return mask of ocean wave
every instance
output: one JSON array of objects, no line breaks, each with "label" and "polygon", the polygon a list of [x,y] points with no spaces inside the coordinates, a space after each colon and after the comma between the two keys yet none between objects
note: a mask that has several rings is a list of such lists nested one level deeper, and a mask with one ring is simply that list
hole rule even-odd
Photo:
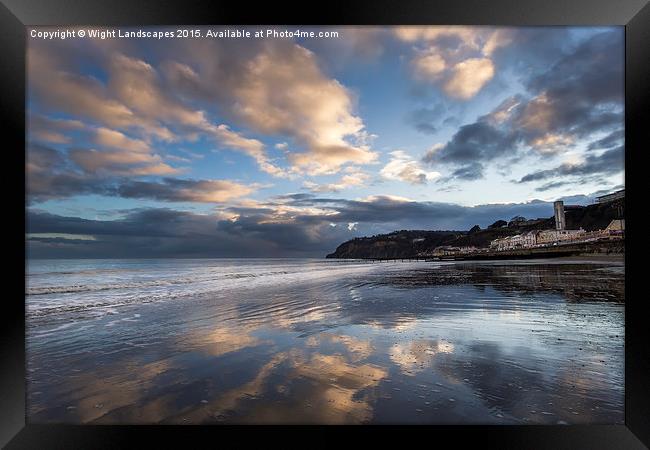
[{"label": "ocean wave", "polygon": [[[248,278],[254,278],[283,275],[292,274],[288,271],[272,271],[274,272],[256,273],[213,274],[201,276],[194,276],[172,279],[148,280],[129,282],[122,282],[102,284],[51,285],[28,287],[26,289],[26,296],[32,296],[88,292],[93,292],[109,290],[128,289],[166,286],[183,285],[198,282]],[[77,275],[80,273],[73,273]]]},{"label": "ocean wave", "polygon": [[[176,274],[171,273],[170,267],[163,270],[152,268],[147,274],[147,279],[137,279],[122,277],[109,283],[101,283],[103,277],[84,277],[79,275],[80,271],[74,273],[73,279],[76,283],[66,283],[55,276],[48,284],[32,285],[28,282],[26,289],[27,312],[28,318],[41,320],[53,316],[71,317],[84,316],[105,316],[111,308],[118,308],[136,304],[141,304],[186,298],[195,298],[218,295],[226,291],[245,292],[270,286],[292,284],[351,275],[377,269],[376,265],[361,262],[355,265],[350,263],[337,265],[320,263],[303,264],[284,264],[271,267],[255,264],[238,267],[227,266],[219,267],[195,268],[180,267]],[[381,269],[390,270],[388,264]],[[142,277],[141,273],[134,276]]]}]

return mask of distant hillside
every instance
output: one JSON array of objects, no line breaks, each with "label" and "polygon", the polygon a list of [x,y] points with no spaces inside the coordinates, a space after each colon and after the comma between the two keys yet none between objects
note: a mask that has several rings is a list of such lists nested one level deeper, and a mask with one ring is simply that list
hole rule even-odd
[{"label": "distant hillside", "polygon": [[[403,258],[414,257],[425,252],[429,252],[439,246],[450,246],[463,247],[467,246],[486,247],[496,238],[514,235],[524,232],[541,229],[552,229],[556,226],[553,217],[530,220],[518,217],[508,222],[502,219],[497,221],[486,229],[480,229],[477,225],[468,231],[446,231],[402,230],[386,234],[357,238],[341,243],[333,253],[329,254],[326,258],[342,258],[346,259],[365,258]],[[603,229],[614,219],[619,218],[619,213],[622,209],[624,199],[604,204],[596,204],[585,206],[577,206],[565,205],[565,215],[568,229],[577,229],[581,227],[587,231]]]},{"label": "distant hillside", "polygon": [[466,232],[458,231],[443,231],[403,230],[377,236],[357,238],[347,241],[339,246],[334,253],[327,255],[327,258],[398,258],[415,256],[418,252],[444,245],[462,236]]}]

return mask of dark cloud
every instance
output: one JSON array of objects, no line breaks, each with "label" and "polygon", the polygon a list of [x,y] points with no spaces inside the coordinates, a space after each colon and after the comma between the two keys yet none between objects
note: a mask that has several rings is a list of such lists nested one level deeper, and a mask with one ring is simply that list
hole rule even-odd
[{"label": "dark cloud", "polygon": [[620,145],[624,138],[625,133],[623,129],[612,132],[608,135],[603,138],[593,142],[588,145],[588,150],[595,150],[608,149]]},{"label": "dark cloud", "polygon": [[[66,217],[34,210],[28,212],[27,223],[28,234],[36,234],[27,240],[29,256],[33,258],[95,258],[200,257],[247,257],[322,256],[326,250],[346,239],[343,230],[326,230],[329,234],[322,239],[318,232],[299,222],[283,223],[262,223],[259,217],[244,217],[237,221],[220,220],[214,216],[196,214],[189,212],[166,209],[134,210],[119,220],[93,220],[74,217]],[[69,235],[73,239],[39,237],[40,233],[61,233]],[[84,240],[74,239],[76,234],[93,236],[96,240]]]},{"label": "dark cloud", "polygon": [[497,68],[511,68],[515,75],[519,75],[526,79],[532,74],[545,70],[558,59],[558,55],[568,54],[575,44],[571,36],[571,29],[567,27],[518,27],[506,29],[512,37],[512,42],[508,45],[497,48],[492,55]]},{"label": "dark cloud", "polygon": [[597,174],[612,174],[620,172],[624,169],[624,146],[619,147],[608,150],[600,155],[588,155],[583,162],[576,164],[563,164],[555,168],[533,172],[522,177],[518,182],[523,183],[551,178],[571,176],[587,176]]},{"label": "dark cloud", "polygon": [[411,112],[407,117],[407,122],[416,128],[420,132],[426,134],[435,134],[444,122],[443,116],[447,113],[447,109],[440,103],[431,108],[421,108]]},{"label": "dark cloud", "polygon": [[[598,175],[593,176],[587,176],[576,179],[574,178],[555,181],[551,181],[534,189],[539,192],[544,192],[553,189],[561,187],[567,187],[571,189],[571,190],[575,190],[576,186],[584,185],[588,183],[604,185],[610,184],[604,179]],[[615,189],[608,189],[607,192],[609,192]]]},{"label": "dark cloud", "polygon": [[[535,152],[540,155],[552,156],[567,146],[575,145],[577,140],[606,132],[610,133],[607,137],[593,143],[590,148],[610,148],[621,143],[623,120],[623,68],[624,46],[620,29],[596,34],[568,52],[552,64],[547,64],[546,70],[531,73],[524,83],[528,91],[527,95],[516,95],[505,100],[496,108],[473,123],[462,126],[444,146],[431,150],[424,156],[423,161],[432,165],[445,164],[455,168],[448,180],[455,178],[466,179],[481,178],[485,165],[505,159],[517,158],[526,153]],[[591,157],[583,167],[563,167],[562,174],[590,174],[598,172],[614,173],[614,169],[608,169],[599,163],[600,158]],[[525,181],[540,180],[552,176],[552,170],[545,174],[533,175]],[[613,164],[618,170],[622,170],[621,164]],[[604,158],[614,158],[613,152]]]},{"label": "dark cloud", "polygon": [[618,29],[612,31],[608,31],[595,35],[580,45],[572,52],[563,57],[548,70],[542,74],[531,79],[528,83],[529,89],[534,92],[548,92],[558,98],[565,96],[582,102],[596,103],[605,102],[618,102],[622,99],[624,50],[623,33]]},{"label": "dark cloud", "polygon": [[483,177],[484,165],[477,163],[471,163],[454,171],[451,176],[452,178],[466,180],[474,180],[479,179]]},{"label": "dark cloud", "polygon": [[47,200],[85,194],[105,194],[105,187],[101,179],[91,178],[73,168],[63,153],[49,147],[36,143],[31,143],[27,149],[26,173],[27,187],[27,199],[29,204],[42,202]]},{"label": "dark cloud", "polygon": [[[181,257],[321,257],[335,249],[339,244],[354,237],[389,232],[402,229],[445,230],[466,230],[476,224],[485,227],[496,220],[520,215],[528,218],[551,217],[553,208],[551,203],[538,200],[519,204],[493,204],[470,207],[445,203],[404,201],[386,197],[377,197],[365,201],[322,198],[305,195],[282,196],[257,208],[228,208],[215,215],[205,215],[163,208],[130,210],[116,220],[95,220],[57,215],[29,208],[27,217],[28,247],[29,256],[35,258],[132,258]],[[571,199],[572,203],[590,203],[593,196],[578,196]],[[280,206],[294,208],[289,216],[278,212]],[[92,236],[93,240],[79,238],[75,235]],[[349,223],[357,223],[354,230],[349,229]],[[50,236],[63,233],[67,238]],[[315,206],[324,212],[314,212]],[[223,218],[230,214],[232,219]]]},{"label": "dark cloud", "polygon": [[565,186],[574,185],[574,183],[573,182],[565,181],[556,181],[554,182],[550,182],[540,186],[535,189],[536,191],[541,192],[547,191],[553,189],[554,189]]},{"label": "dark cloud", "polygon": [[128,198],[149,199],[170,202],[187,202],[220,203],[247,195],[256,189],[256,185],[246,185],[228,180],[201,180],[170,178],[163,178],[160,182],[148,181],[136,181],[120,177],[88,173],[78,169],[65,153],[37,143],[33,143],[28,146],[27,157],[27,168],[28,200],[29,204],[39,203],[47,200],[65,198],[78,195],[91,194]]},{"label": "dark cloud", "polygon": [[507,134],[485,122],[477,122],[472,124],[462,126],[451,139],[443,148],[430,151],[423,157],[423,161],[429,163],[439,162],[446,163],[458,163],[462,164],[471,163],[488,160],[501,155],[505,153],[513,151],[516,140],[515,136]]},{"label": "dark cloud", "polygon": [[461,166],[452,173],[451,178],[470,180],[483,178],[484,164],[502,156],[515,154],[517,142],[517,135],[497,128],[484,121],[480,121],[475,123],[462,126],[447,144],[440,148],[436,148],[427,152],[422,159],[423,162],[435,166],[440,163]]},{"label": "dark cloud", "polygon": [[528,90],[535,97],[517,110],[513,123],[522,127],[529,134],[528,141],[547,133],[560,134],[570,134],[577,138],[581,138],[616,127],[621,128],[623,124],[622,110],[624,90],[623,68],[624,64],[624,44],[621,29],[597,34],[580,45],[572,52],[563,57],[542,74],[532,77],[527,83]]},{"label": "dark cloud", "polygon": [[115,195],[125,198],[142,198],[173,202],[223,202],[235,198],[241,197],[253,191],[253,188],[227,180],[197,180],[169,178],[165,178],[160,182],[134,181],[126,181],[117,186],[114,191]]}]

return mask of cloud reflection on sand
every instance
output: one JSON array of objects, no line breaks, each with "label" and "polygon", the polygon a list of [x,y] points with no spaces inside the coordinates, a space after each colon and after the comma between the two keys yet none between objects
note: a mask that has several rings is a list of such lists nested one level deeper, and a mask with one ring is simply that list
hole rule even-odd
[{"label": "cloud reflection on sand", "polygon": [[387,370],[368,364],[354,364],[341,355],[306,354],[297,350],[276,354],[271,360],[264,364],[252,380],[216,396],[212,399],[165,420],[165,423],[203,423],[232,421],[239,423],[361,423],[372,419],[371,392],[387,374]]},{"label": "cloud reflection on sand", "polygon": [[[190,302],[169,302],[134,307],[123,317],[147,317],[147,321],[119,321],[120,313],[96,319],[92,333],[74,325],[43,338],[38,332],[31,336],[28,410],[32,421],[47,423],[334,423],[610,423],[622,420],[624,309],[618,301],[591,301],[594,297],[607,300],[619,298],[620,274],[595,270],[585,265],[566,265],[562,267],[487,264],[386,272],[377,264],[377,274],[268,288],[237,299],[228,293]],[[603,272],[611,281],[603,285]],[[574,286],[557,288],[559,282]]]},{"label": "cloud reflection on sand", "polygon": [[404,374],[411,375],[416,372],[420,372],[431,366],[433,360],[436,355],[442,353],[452,353],[455,347],[450,342],[419,339],[410,342],[394,344],[390,349],[389,357],[394,363],[398,365]]}]

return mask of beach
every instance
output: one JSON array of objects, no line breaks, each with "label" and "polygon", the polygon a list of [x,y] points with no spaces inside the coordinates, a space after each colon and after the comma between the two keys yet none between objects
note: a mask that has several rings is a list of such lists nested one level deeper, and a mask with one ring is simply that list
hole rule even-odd
[{"label": "beach", "polygon": [[370,262],[354,260],[297,259],[29,260],[26,279],[27,381],[27,414],[29,423],[151,424],[306,423],[345,424],[390,423],[471,424],[608,424],[624,422],[624,268],[621,258],[573,258],[544,260],[460,262]]}]

